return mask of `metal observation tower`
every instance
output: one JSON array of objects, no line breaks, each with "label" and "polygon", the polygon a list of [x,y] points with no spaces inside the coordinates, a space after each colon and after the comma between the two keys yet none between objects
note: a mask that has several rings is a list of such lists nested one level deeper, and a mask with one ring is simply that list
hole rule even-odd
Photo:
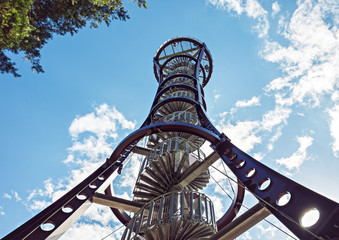
[{"label": "metal observation tower", "polygon": [[[269,215],[272,214],[300,239],[339,239],[339,204],[289,179],[246,154],[233,144],[225,134],[218,131],[209,120],[206,114],[206,106],[203,89],[211,78],[213,65],[211,54],[204,43],[191,37],[175,37],[165,42],[158,50],[154,58],[154,73],[159,85],[148,116],[142,126],[123,140],[101,166],[89,176],[66,194],[34,217],[3,238],[5,240],[21,240],[58,239],[82,214],[92,204],[100,204],[110,207],[115,216],[126,226],[122,240],[143,239],[148,240],[233,239]],[[208,168],[216,161],[223,161],[236,177],[237,188],[227,211],[217,220],[213,203],[207,195],[201,192],[212,177]],[[112,189],[113,180],[123,169],[131,153],[142,155],[143,159],[133,192],[133,200],[122,199],[114,196]],[[242,204],[245,189],[256,197],[259,203],[241,215],[235,218]],[[302,218],[310,212],[316,212],[318,216],[313,222],[307,225],[303,224]],[[206,141],[214,151],[206,157],[201,147]],[[125,211],[134,213],[131,218]]]}]

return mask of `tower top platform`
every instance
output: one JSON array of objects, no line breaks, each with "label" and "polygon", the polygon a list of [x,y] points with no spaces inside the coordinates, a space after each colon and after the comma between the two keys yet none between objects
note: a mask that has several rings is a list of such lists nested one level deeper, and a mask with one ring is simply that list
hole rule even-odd
[{"label": "tower top platform", "polygon": [[204,43],[197,39],[193,37],[187,36],[178,36],[168,40],[161,45],[157,51],[154,60],[154,73],[156,78],[159,83],[160,77],[157,68],[156,63],[160,69],[166,71],[167,66],[166,66],[169,62],[173,62],[177,60],[183,63],[183,58],[189,58],[197,63],[198,58],[200,54],[199,53],[203,50],[204,52],[202,56],[199,72],[201,83],[203,87],[207,84],[211,76],[213,69],[213,61],[210,52]]}]

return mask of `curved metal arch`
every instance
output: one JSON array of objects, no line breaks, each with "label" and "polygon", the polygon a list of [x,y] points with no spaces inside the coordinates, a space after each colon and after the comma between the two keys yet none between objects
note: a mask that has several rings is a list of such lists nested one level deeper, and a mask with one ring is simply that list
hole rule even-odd
[{"label": "curved metal arch", "polygon": [[[118,219],[120,222],[126,226],[130,222],[131,218],[125,211],[118,210],[120,209],[112,208],[110,206],[110,208],[113,213]],[[105,190],[105,194],[111,196],[113,196],[112,191],[112,185],[110,184]]]},{"label": "curved metal arch", "polygon": [[[238,184],[237,187],[237,191],[236,196],[235,200],[234,198],[232,204],[227,211],[217,222],[218,231],[219,231],[233,220],[236,216],[240,209],[244,198],[245,192],[245,188],[242,184]],[[240,181],[237,177],[237,182],[239,183]]]},{"label": "curved metal arch", "polygon": [[200,106],[197,106],[197,112],[201,125],[202,126],[220,136],[221,134],[214,126],[208,118],[204,110],[205,109]]},{"label": "curved metal arch", "polygon": [[207,111],[207,107],[206,102],[204,96],[205,95],[201,95],[202,105],[205,110],[206,111]]},{"label": "curved metal arch", "polygon": [[153,102],[152,108],[158,101],[158,100],[161,96],[161,95],[170,89],[174,87],[182,88],[193,91],[196,95],[197,94],[197,90],[196,88],[189,85],[188,84],[176,83],[177,84],[172,84],[167,86],[159,91],[155,97],[154,100],[154,104]]},{"label": "curved metal arch", "polygon": [[203,97],[204,95],[205,97],[204,89],[202,85],[198,86],[200,87],[200,91]]},{"label": "curved metal arch", "polygon": [[[165,61],[163,65],[160,66],[160,74],[162,79],[163,74],[163,70],[167,63],[172,60],[176,58],[183,57],[189,58],[190,59],[194,61],[195,61],[195,65],[197,64],[198,60],[193,57],[189,55],[179,54],[180,55],[176,55],[169,58]],[[206,77],[206,73],[204,68],[200,65],[199,67],[201,70],[203,74],[203,84],[204,86],[208,83],[204,84],[206,81],[205,82]]]},{"label": "curved metal arch", "polygon": [[[197,39],[193,37],[189,36],[178,36],[168,40],[161,45],[157,51],[155,56],[154,57],[154,61],[158,63],[161,52],[169,45],[175,42],[186,41],[190,42],[202,48],[204,43]],[[207,79],[204,79],[203,85],[206,86],[210,79],[211,75],[213,71],[213,60],[210,52],[208,48],[206,47],[205,51],[207,58],[207,59],[209,62],[210,70],[206,78]],[[155,76],[158,82],[159,82],[159,77],[157,73],[156,65],[154,63],[153,67]]]},{"label": "curved metal arch", "polygon": [[[187,123],[177,122],[173,122],[169,123],[165,122],[161,122],[146,126],[139,129],[132,133],[124,139],[114,151],[109,159],[107,159],[107,163],[110,164],[116,161],[124,150],[134,142],[138,141],[142,138],[148,135],[164,132],[182,132],[192,134],[203,138],[211,143],[211,144],[219,146],[222,140],[219,136],[213,133],[202,127]],[[244,196],[244,189],[238,183],[237,195],[234,199],[229,209],[225,213],[217,222],[218,230],[225,226],[230,222],[231,222],[238,212],[241,206]],[[115,215],[122,223],[127,225],[131,218],[123,211],[118,210],[120,209],[110,208]],[[109,186],[105,191],[105,193],[112,196],[112,192]]]},{"label": "curved metal arch", "polygon": [[107,163],[110,164],[117,160],[120,155],[131,143],[139,140],[143,137],[147,135],[164,132],[182,132],[192,134],[202,138],[214,144],[219,144],[220,140],[219,136],[202,127],[195,125],[187,123],[179,122],[158,122],[160,123],[155,123],[141,128],[132,133],[125,138],[113,152],[111,156],[107,159]]}]

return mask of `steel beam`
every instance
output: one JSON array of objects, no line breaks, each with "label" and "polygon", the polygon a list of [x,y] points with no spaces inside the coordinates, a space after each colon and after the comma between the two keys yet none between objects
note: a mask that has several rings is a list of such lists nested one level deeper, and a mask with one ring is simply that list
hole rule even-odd
[{"label": "steel beam", "polygon": [[[339,229],[335,227],[339,225],[339,204],[297,183],[292,180],[268,167],[242,151],[228,140],[216,147],[216,150],[230,169],[251,193],[272,212],[272,214],[294,234],[300,239],[318,240],[325,239],[329,239],[339,237]],[[314,208],[321,212],[318,221],[310,227],[303,227],[300,222],[303,215],[309,210]],[[261,184],[268,180],[268,185],[262,190]],[[279,201],[284,197],[288,200],[284,203]],[[251,172],[255,174],[250,175],[247,173]]]},{"label": "steel beam", "polygon": [[140,155],[147,156],[151,150],[151,149],[146,148],[138,146],[135,146],[133,150],[133,153],[139,154]]},{"label": "steel beam", "polygon": [[110,196],[109,196],[105,194],[96,193],[92,198],[92,203],[94,203],[106,206],[113,208],[117,208],[118,209],[136,213],[138,211],[139,211],[143,204],[137,202],[124,199],[116,197]]},{"label": "steel beam", "polygon": [[202,161],[200,162],[195,162],[197,163],[196,167],[193,167],[193,166],[186,171],[184,175],[179,179],[177,184],[172,187],[173,191],[175,189],[182,189],[185,187],[196,178],[199,176],[208,169],[208,167],[218,160],[220,158],[219,154],[215,151],[208,156]]},{"label": "steel beam", "polygon": [[271,213],[267,208],[263,207],[261,203],[256,204],[256,205],[234,220],[215,234],[208,239],[211,240],[230,240],[234,239],[238,237],[249,229],[257,224],[271,214]]},{"label": "steel beam", "polygon": [[[116,171],[121,163],[125,160],[125,158],[120,160],[118,165],[115,160],[111,165],[106,163],[101,166],[89,176],[67,193],[31,219],[3,238],[1,240],[22,240],[20,239],[31,240],[43,239],[54,240],[59,239],[68,229],[85,211],[91,204],[90,200],[92,196],[94,196],[97,191],[103,191],[112,181],[116,175]],[[48,231],[42,229],[41,226],[48,223],[54,226],[54,228]],[[71,210],[72,211],[65,211],[64,208]]]}]

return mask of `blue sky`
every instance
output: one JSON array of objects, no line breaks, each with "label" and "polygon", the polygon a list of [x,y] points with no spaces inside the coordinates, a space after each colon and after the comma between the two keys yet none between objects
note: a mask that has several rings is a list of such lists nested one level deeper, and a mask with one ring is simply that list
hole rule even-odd
[{"label": "blue sky", "polygon": [[[213,59],[214,69],[211,80],[205,88],[208,115],[217,127],[232,139],[235,144],[259,160],[296,181],[338,202],[339,192],[336,186],[339,179],[339,80],[339,6],[335,0],[314,1],[306,0],[294,1],[227,0],[185,1],[175,0],[170,1],[149,1],[147,10],[140,10],[133,3],[125,2],[132,19],[125,22],[115,22],[108,28],[103,25],[96,29],[84,29],[74,36],[56,36],[42,50],[42,64],[45,70],[44,74],[31,73],[29,62],[21,62],[21,56],[15,56],[22,78],[14,78],[8,75],[0,75],[0,132],[1,180],[3,184],[0,194],[0,237],[5,235],[40,211],[105,160],[123,138],[141,125],[148,113],[158,84],[153,74],[152,59],[160,45],[169,38],[180,35],[194,36],[207,44]],[[120,225],[108,209],[100,207],[91,207],[62,239],[101,239]],[[285,234],[263,222],[238,239],[288,239]],[[135,168],[125,166],[123,177],[116,180],[122,187],[114,189],[118,195],[128,197],[134,182]],[[223,204],[221,199],[225,198],[213,183],[210,188],[216,205],[220,209]],[[245,203],[249,206],[255,205],[255,200],[248,195]],[[129,166],[139,164],[140,159],[133,157]],[[119,239],[119,231],[106,239]],[[280,225],[273,217],[269,217],[270,222]],[[222,181],[221,177],[215,173],[216,179]]]}]

